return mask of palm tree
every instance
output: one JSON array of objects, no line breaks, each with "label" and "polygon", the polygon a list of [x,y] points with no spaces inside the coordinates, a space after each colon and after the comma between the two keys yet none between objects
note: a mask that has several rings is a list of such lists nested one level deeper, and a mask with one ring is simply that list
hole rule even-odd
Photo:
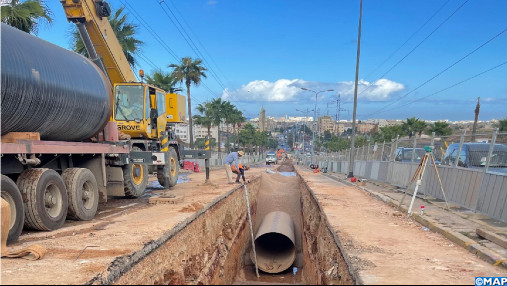
[{"label": "palm tree", "polygon": [[207,102],[203,104],[200,104],[196,107],[197,111],[204,115],[200,116],[202,115],[194,115],[193,118],[195,122],[195,124],[203,126],[207,128],[208,137],[211,138],[211,128],[213,125],[213,118],[211,114],[212,110],[211,109],[211,102]]},{"label": "palm tree", "polygon": [[178,82],[176,78],[171,74],[167,73],[165,73],[161,70],[158,70],[154,72],[152,76],[148,75],[146,79],[146,82],[157,87],[162,89],[170,93],[174,93],[182,91],[181,90],[181,88],[176,88],[175,86]]},{"label": "palm tree", "polygon": [[[134,56],[139,50],[140,45],[144,43],[134,37],[137,31],[137,25],[127,22],[127,14],[121,15],[123,12],[125,7],[121,7],[114,13],[113,17],[109,17],[109,22],[114,32],[116,37],[122,48],[125,56],[131,67],[136,67],[136,62]],[[73,33],[74,43],[73,50],[78,53],[79,53],[88,57],[88,54],[77,29]]]},{"label": "palm tree", "polygon": [[236,108],[235,108],[233,113],[230,116],[229,121],[233,126],[233,133],[235,138],[234,142],[235,141],[236,146],[239,145],[239,130],[242,123],[246,122],[246,118],[244,117],[242,112]]},{"label": "palm tree", "polygon": [[217,126],[218,130],[218,149],[219,157],[220,159],[221,145],[220,126],[224,117],[223,114],[224,106],[225,102],[220,98],[216,98],[211,101],[209,106],[210,112],[209,110],[209,115],[214,125]]},{"label": "palm tree", "polygon": [[[174,68],[172,75],[180,82],[184,81],[187,88],[188,111],[189,117],[190,148],[193,148],[193,132],[191,108],[191,97],[190,88],[191,84],[198,86],[201,81],[201,77],[207,78],[205,73],[204,73],[207,69],[201,65],[203,60],[199,59],[193,60],[191,57],[184,57],[181,61],[181,65],[171,64],[170,63],[169,67]],[[220,140],[220,134],[219,137]]]},{"label": "palm tree", "polygon": [[51,13],[43,1],[37,0],[29,0],[22,3],[18,0],[12,0],[11,3],[1,7],[1,21],[7,24],[25,32],[37,34],[38,30],[39,20],[43,19],[50,23],[52,22]]},{"label": "palm tree", "polygon": [[227,147],[229,153],[230,151],[230,144],[229,146],[230,141],[230,137],[229,126],[234,115],[236,107],[229,102],[230,101],[226,101],[223,103],[221,115],[223,116],[225,125],[226,126],[227,142]]},{"label": "palm tree", "polygon": [[402,124],[402,128],[405,134],[409,136],[410,139],[414,134],[418,133],[420,136],[426,127],[426,123],[425,122],[415,118],[416,117],[411,117],[413,118],[407,118],[407,120]]},{"label": "palm tree", "polygon": [[429,135],[435,132],[435,135],[440,136],[447,136],[452,134],[452,129],[450,128],[448,123],[439,121],[432,124],[430,125],[427,130],[426,133]]}]

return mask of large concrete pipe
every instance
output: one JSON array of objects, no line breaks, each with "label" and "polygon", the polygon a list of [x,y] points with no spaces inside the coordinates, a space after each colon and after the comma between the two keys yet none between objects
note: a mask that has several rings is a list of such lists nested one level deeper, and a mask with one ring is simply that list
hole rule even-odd
[{"label": "large concrete pipe", "polygon": [[2,135],[9,132],[39,132],[42,139],[48,140],[79,141],[87,139],[99,132],[105,125],[109,118],[112,105],[112,89],[108,79],[104,74],[93,62],[78,54],[57,46],[2,23],[1,30],[1,128]]},{"label": "large concrete pipe", "polygon": [[[263,271],[269,273],[279,273],[289,268],[294,262],[296,257],[296,253],[294,229],[294,224],[292,218],[286,212],[276,211],[267,214],[263,219],[255,238],[255,244],[258,268]],[[254,255],[253,250],[250,253],[251,260],[254,261]]]}]

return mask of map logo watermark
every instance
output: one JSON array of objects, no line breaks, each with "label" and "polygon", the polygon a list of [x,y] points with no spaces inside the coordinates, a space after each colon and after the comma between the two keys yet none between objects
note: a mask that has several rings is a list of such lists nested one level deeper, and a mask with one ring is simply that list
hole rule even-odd
[{"label": "map logo watermark", "polygon": [[475,285],[478,286],[500,285],[507,285],[507,277],[476,277],[475,280]]}]

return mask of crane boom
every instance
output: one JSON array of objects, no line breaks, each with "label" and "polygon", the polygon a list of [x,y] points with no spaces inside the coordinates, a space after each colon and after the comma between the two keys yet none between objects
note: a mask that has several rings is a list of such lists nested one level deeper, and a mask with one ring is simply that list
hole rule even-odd
[{"label": "crane boom", "polygon": [[102,0],[60,0],[63,7],[68,21],[76,24],[90,57],[98,66],[102,68],[109,78],[112,83],[133,82],[137,80],[124,54],[121,46],[116,37],[107,17],[109,16],[110,12],[109,4]]}]

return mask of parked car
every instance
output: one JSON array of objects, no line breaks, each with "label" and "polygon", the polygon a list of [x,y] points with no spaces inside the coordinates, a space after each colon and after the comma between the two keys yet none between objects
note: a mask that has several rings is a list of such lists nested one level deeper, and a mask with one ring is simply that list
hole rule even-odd
[{"label": "parked car", "polygon": [[[404,162],[411,162],[412,158],[413,148],[398,147],[395,156],[395,161]],[[424,148],[415,148],[415,153],[414,162],[420,162],[421,160],[424,156],[426,152]]]},{"label": "parked car", "polygon": [[[466,168],[470,168],[481,169],[485,167],[491,143],[474,143],[470,142],[468,143],[463,143],[462,149],[459,157],[458,166]],[[507,174],[507,145],[501,144],[494,144],[493,151],[488,171]],[[459,148],[459,143],[453,143],[447,149],[442,164],[445,165],[454,165],[456,160]]]},{"label": "parked car", "polygon": [[267,153],[265,161],[266,161],[266,165],[275,164],[275,165],[278,164],[278,158],[276,152],[272,151],[271,151]]}]

